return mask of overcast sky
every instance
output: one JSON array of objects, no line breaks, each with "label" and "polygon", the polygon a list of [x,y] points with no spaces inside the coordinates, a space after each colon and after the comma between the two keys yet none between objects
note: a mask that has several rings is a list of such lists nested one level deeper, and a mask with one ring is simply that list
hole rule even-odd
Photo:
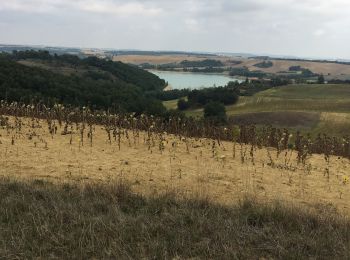
[{"label": "overcast sky", "polygon": [[290,55],[309,57],[345,58],[350,59],[350,0],[141,0],[0,0],[0,43],[17,44],[28,44],[58,46],[153,50],[205,51],[214,52],[243,52],[248,53]]}]

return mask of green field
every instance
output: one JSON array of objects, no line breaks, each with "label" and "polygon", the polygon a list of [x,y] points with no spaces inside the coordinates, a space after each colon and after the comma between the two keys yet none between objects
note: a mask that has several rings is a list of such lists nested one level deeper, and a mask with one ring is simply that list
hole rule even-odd
[{"label": "green field", "polygon": [[171,109],[177,109],[177,105],[178,99],[174,99],[176,100],[164,101],[163,104],[168,110]]},{"label": "green field", "polygon": [[[320,132],[326,132],[333,135],[348,135],[350,127],[350,85],[337,85],[325,84],[321,85],[316,84],[312,85],[292,85],[275,88],[260,92],[253,96],[249,97],[241,97],[237,104],[226,107],[227,115],[231,116],[239,123],[269,124],[280,127],[285,127],[304,130],[316,134]],[[185,111],[188,116],[199,117],[203,117],[203,109]],[[174,108],[176,101],[169,101],[164,104],[169,108]]]}]

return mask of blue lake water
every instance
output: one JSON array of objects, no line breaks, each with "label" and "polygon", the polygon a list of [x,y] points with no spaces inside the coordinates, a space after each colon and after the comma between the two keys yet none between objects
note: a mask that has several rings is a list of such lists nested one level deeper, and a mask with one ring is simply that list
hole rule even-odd
[{"label": "blue lake water", "polygon": [[237,81],[242,82],[242,80],[232,77],[220,74],[210,74],[196,73],[178,72],[160,71],[150,70],[150,72],[165,80],[173,89],[181,89],[185,88],[196,89],[208,87],[212,87],[225,86],[228,82],[233,81]]}]

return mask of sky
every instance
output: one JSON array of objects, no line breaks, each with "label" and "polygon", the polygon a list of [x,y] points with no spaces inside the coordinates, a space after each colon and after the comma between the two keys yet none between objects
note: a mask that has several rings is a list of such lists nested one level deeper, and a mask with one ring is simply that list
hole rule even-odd
[{"label": "sky", "polygon": [[191,51],[206,52],[225,52],[299,56],[297,57],[350,59],[350,0],[141,0],[0,0],[0,43],[7,44],[37,45],[94,48]]}]

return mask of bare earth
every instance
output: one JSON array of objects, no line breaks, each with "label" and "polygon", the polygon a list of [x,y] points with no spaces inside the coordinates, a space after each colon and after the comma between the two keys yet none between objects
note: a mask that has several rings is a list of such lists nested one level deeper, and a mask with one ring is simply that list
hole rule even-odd
[{"label": "bare earth", "polygon": [[[213,201],[225,204],[231,203],[240,199],[247,195],[254,196],[261,201],[266,202],[277,199],[293,203],[311,206],[318,203],[329,203],[336,206],[340,211],[350,215],[350,185],[347,180],[350,170],[349,160],[341,158],[331,158],[329,180],[324,173],[326,165],[322,156],[314,156],[308,160],[307,165],[298,165],[295,153],[289,153],[287,158],[291,157],[288,169],[282,169],[286,158],[284,152],[277,159],[275,150],[269,150],[275,167],[269,166],[268,150],[264,148],[255,152],[253,164],[249,155],[250,147],[244,146],[243,151],[247,148],[245,162],[241,161],[241,147],[236,145],[236,155],[233,159],[233,143],[225,142],[213,149],[211,140],[181,140],[169,135],[166,142],[164,151],[160,153],[159,146],[160,141],[155,137],[153,146],[149,148],[145,142],[143,133],[137,138],[129,131],[129,139],[123,135],[120,152],[116,142],[109,143],[104,129],[100,126],[95,126],[92,148],[86,136],[83,147],[80,142],[80,137],[77,133],[72,135],[72,144],[70,144],[70,135],[61,135],[62,129],[58,128],[58,133],[52,137],[48,132],[47,124],[41,121],[42,128],[35,128],[27,127],[33,123],[30,119],[25,119],[26,124],[22,128],[21,133],[17,133],[13,130],[0,129],[0,176],[25,180],[32,179],[41,179],[57,182],[71,182],[84,184],[89,182],[108,183],[121,180],[131,182],[134,191],[147,195],[156,192],[176,191],[178,194],[204,196]],[[187,152],[186,143],[189,147]]]}]

